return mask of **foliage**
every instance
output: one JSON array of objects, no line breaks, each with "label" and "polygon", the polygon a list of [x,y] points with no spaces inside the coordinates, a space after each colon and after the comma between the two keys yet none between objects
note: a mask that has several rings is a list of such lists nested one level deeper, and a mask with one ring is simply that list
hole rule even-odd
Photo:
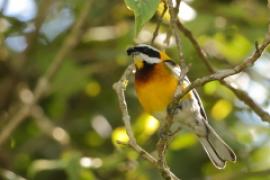
[{"label": "foliage", "polygon": [[147,1],[141,0],[133,1],[135,0],[125,0],[125,2],[128,8],[130,8],[133,12],[134,10],[135,20],[135,34],[137,35],[142,28],[145,23],[150,19],[151,19],[155,12],[159,3],[159,0],[151,0]]},{"label": "foliage", "polygon": [[[159,1],[130,0],[118,1],[99,0],[92,3],[86,19],[81,27],[77,45],[66,54],[63,63],[50,83],[39,104],[42,110],[36,112],[44,116],[35,116],[34,111],[21,123],[1,148],[0,163],[2,179],[18,179],[22,177],[29,179],[83,179],[87,180],[98,179],[161,179],[159,173],[130,148],[117,144],[117,140],[127,140],[116,96],[112,89],[112,84],[117,81],[127,65],[131,63],[126,54],[125,49],[134,43],[150,43],[160,13],[154,14],[162,6]],[[39,77],[47,70],[53,59],[66,40],[84,5],[85,1],[24,0],[25,8],[20,12],[14,12],[20,5],[12,2],[16,0],[0,1],[0,126],[2,131],[10,121],[10,117],[17,113],[19,105],[31,98],[28,89],[33,90]],[[270,158],[269,124],[264,122],[246,106],[236,98],[232,92],[217,82],[213,81],[198,89],[210,121],[223,138],[231,145],[238,155],[237,164],[228,164],[225,170],[217,170],[212,166],[197,140],[190,132],[181,131],[171,144],[168,153],[168,162],[173,171],[183,179],[269,179]],[[212,0],[202,1],[181,1],[180,14],[182,21],[194,34],[200,44],[211,57],[211,62],[217,69],[226,69],[242,62],[255,49],[254,42],[261,41],[267,31],[269,18],[266,1],[244,0],[232,0],[228,1]],[[245,90],[261,107],[270,112],[269,49],[253,67],[228,79],[238,88]],[[155,144],[159,135],[158,130],[159,122],[148,115],[144,114],[136,99],[132,82],[127,90],[127,101],[132,120],[132,126],[139,144],[150,152],[155,148]],[[181,33],[185,60],[192,65],[188,74],[191,80],[209,74],[190,43]],[[160,31],[155,41],[156,46],[164,47],[167,32],[171,33],[167,18],[161,22]],[[175,45],[173,41],[165,50],[174,58],[178,57]]]}]

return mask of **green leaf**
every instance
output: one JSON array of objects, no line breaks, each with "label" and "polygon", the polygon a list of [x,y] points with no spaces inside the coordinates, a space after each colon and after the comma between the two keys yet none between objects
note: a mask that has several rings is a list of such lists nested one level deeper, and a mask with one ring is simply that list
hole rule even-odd
[{"label": "green leaf", "polygon": [[137,35],[138,33],[142,28],[145,23],[151,19],[155,12],[158,6],[159,2],[159,0],[125,0],[126,6],[134,12],[135,16],[135,34]]}]

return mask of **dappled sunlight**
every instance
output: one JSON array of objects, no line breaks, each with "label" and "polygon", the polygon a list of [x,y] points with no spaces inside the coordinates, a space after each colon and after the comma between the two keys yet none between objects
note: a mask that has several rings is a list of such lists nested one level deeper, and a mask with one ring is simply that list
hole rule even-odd
[{"label": "dappled sunlight", "polygon": [[[182,21],[185,22],[191,21],[195,19],[197,15],[196,11],[189,5],[187,1],[182,1],[182,2],[179,8],[178,18]],[[168,23],[170,19],[170,16],[168,10],[167,11],[164,16],[164,18]],[[163,9],[163,5],[164,4],[160,3],[158,9],[158,13],[161,14],[164,8]],[[176,6],[176,0],[173,0],[173,6]]]},{"label": "dappled sunlight", "polygon": [[266,88],[266,87],[261,84],[256,82],[256,81],[251,79],[247,73],[241,72],[241,73],[231,76],[225,79],[228,82],[232,85],[237,88],[245,91],[253,98],[256,103],[260,104],[264,104],[267,99],[269,99],[266,97],[270,94],[269,93]]},{"label": "dappled sunlight", "polygon": [[[270,180],[270,45],[265,37],[269,34],[269,9],[266,1],[238,0],[222,1],[180,0],[126,0],[122,1],[94,0],[79,1],[65,0],[0,0],[0,165],[0,179],[14,180],[19,179],[50,179],[91,180],[99,179],[110,180],[153,180],[160,179],[169,171],[181,179],[234,180]],[[168,75],[174,64],[171,60],[178,64],[183,60],[188,68],[187,74],[192,85],[196,89],[201,100],[209,123],[236,154],[238,160],[234,163],[228,163],[224,169],[216,169],[205,153],[197,135],[187,128],[175,131],[179,124],[171,128],[173,136],[167,136],[161,126],[167,123],[162,119],[158,119],[146,113],[138,100],[138,85],[135,71],[140,71],[132,66],[132,57],[127,56],[127,49],[133,46],[143,53],[142,58],[152,57],[144,65],[158,74],[155,78],[149,75],[141,75],[145,85],[154,79],[166,79],[156,87],[144,92],[144,96],[169,87],[162,68],[151,63],[163,58]],[[241,72],[223,79],[219,77],[234,69],[240,68]],[[167,93],[160,93],[152,106],[158,105]],[[169,6],[172,14],[167,10],[161,19],[165,2]],[[143,43],[155,47],[155,49],[139,46],[135,46]],[[162,166],[162,152],[168,168]],[[170,107],[164,107],[164,112],[172,112]],[[116,81],[119,86],[117,93],[114,92]],[[184,107],[182,103],[177,112],[181,113]],[[177,14],[172,12],[177,3],[181,6],[174,9]],[[129,138],[127,134],[133,134],[135,139]],[[203,135],[198,127],[197,134]],[[130,122],[122,121],[130,118]],[[162,53],[167,52],[168,57]],[[211,81],[204,84],[205,80]]]},{"label": "dappled sunlight", "polygon": [[267,89],[266,90],[264,86],[259,83],[255,81],[252,81],[249,86],[248,91],[249,95],[254,99],[256,103],[260,104],[264,104],[266,100],[268,100],[267,96],[269,95],[269,91]]},{"label": "dappled sunlight", "polygon": [[64,9],[60,9],[51,14],[50,15],[50,16],[44,24],[42,24],[41,31],[41,33],[43,33],[49,41],[52,41],[59,35],[69,28],[72,24],[74,20],[74,16],[72,13],[71,9],[67,8],[62,8]]},{"label": "dappled sunlight", "polygon": [[11,37],[7,37],[5,40],[6,43],[9,48],[16,52],[20,52],[24,51],[27,47],[27,45],[26,38],[23,36],[9,36]]},{"label": "dappled sunlight", "polygon": [[144,115],[145,120],[144,120],[145,122],[144,127],[145,125],[145,129],[144,133],[148,135],[151,135],[156,132],[159,127],[159,123],[160,124],[158,120],[152,116],[150,115]]},{"label": "dappled sunlight", "polygon": [[269,62],[270,57],[270,53],[266,52],[261,56],[259,61],[255,63],[253,68],[254,68],[256,72],[260,74],[262,76],[266,78],[270,79],[270,60]]},{"label": "dappled sunlight", "polygon": [[212,56],[222,60],[224,58],[225,58],[232,64],[236,64],[241,62],[243,57],[244,59],[250,53],[252,49],[252,45],[250,41],[244,36],[240,34],[235,30],[230,33],[230,36],[226,36],[222,33],[217,33],[211,37],[209,36],[203,35],[198,38],[200,42],[204,47],[207,52],[208,53]]},{"label": "dappled sunlight", "polygon": [[251,81],[251,80],[248,74],[244,72],[242,72],[231,76],[227,78],[225,78],[225,81],[229,82],[230,84],[236,88],[244,90],[247,90]]},{"label": "dappled sunlight", "polygon": [[[37,12],[37,9],[36,4],[34,0],[8,0],[5,9],[3,10],[3,14],[7,16],[14,17],[22,21],[28,21],[34,18]],[[5,0],[0,0],[0,10],[2,6]]]},{"label": "dappled sunlight", "polygon": [[211,81],[213,82],[210,82],[204,85],[203,87],[204,93],[208,95],[212,95],[218,90],[218,86],[219,82],[215,81]]},{"label": "dappled sunlight", "polygon": [[84,42],[95,41],[106,41],[115,39],[120,37],[128,32],[128,24],[124,23],[120,23],[114,26],[103,26],[93,27],[88,30],[83,36],[83,40]]},{"label": "dappled sunlight", "polygon": [[106,138],[110,136],[112,132],[112,128],[110,124],[106,118],[102,115],[98,115],[94,116],[91,120],[91,124],[94,129],[102,138]]},{"label": "dappled sunlight", "polygon": [[147,142],[147,141],[158,129],[160,125],[159,120],[158,120],[154,117],[146,113],[142,113],[136,120],[135,125],[134,123],[135,135],[136,135],[139,142],[142,143]]},{"label": "dappled sunlight", "polygon": [[231,102],[224,99],[221,99],[217,101],[212,108],[211,113],[212,117],[216,120],[224,120],[232,111],[232,106]]},{"label": "dappled sunlight", "polygon": [[53,138],[54,138],[62,144],[66,144],[70,143],[70,138],[66,131],[62,128],[61,127],[57,127],[53,129],[52,134]]},{"label": "dappled sunlight", "polygon": [[100,82],[95,81],[92,81],[88,82],[85,88],[85,93],[90,97],[95,97],[99,95],[101,91],[101,87],[99,83]]},{"label": "dappled sunlight", "polygon": [[82,157],[80,160],[80,165],[85,168],[99,168],[101,167],[103,163],[101,159],[99,158],[98,158]]},{"label": "dappled sunlight", "polygon": [[186,22],[194,20],[196,18],[197,14],[196,12],[190,5],[183,1],[180,6],[179,9],[178,17],[181,21],[185,22],[186,20]]}]

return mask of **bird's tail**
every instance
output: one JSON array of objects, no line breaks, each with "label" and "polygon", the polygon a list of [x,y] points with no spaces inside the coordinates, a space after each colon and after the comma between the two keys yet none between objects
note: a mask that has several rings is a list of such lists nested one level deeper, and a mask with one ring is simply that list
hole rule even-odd
[{"label": "bird's tail", "polygon": [[207,129],[207,135],[202,137],[199,137],[199,140],[207,154],[212,163],[219,169],[221,169],[225,168],[226,164],[227,161],[231,161],[235,162],[236,160],[236,156],[232,149],[224,142],[210,125],[206,122],[205,124]]}]

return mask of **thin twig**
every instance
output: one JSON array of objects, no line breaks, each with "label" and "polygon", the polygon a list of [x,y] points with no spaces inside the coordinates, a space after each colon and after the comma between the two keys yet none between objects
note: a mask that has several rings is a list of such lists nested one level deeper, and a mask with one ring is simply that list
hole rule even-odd
[{"label": "thin twig", "polygon": [[165,2],[163,2],[163,10],[159,18],[154,32],[153,35],[151,42],[152,46],[153,45],[156,38],[158,34],[162,21],[163,18],[167,10],[167,7]]},{"label": "thin twig", "polygon": [[65,57],[71,49],[75,46],[78,41],[78,36],[80,35],[80,31],[84,21],[86,18],[90,8],[92,1],[85,1],[85,3],[70,33],[66,39],[63,43],[63,45],[56,55],[51,64],[43,76],[40,77],[36,86],[33,92],[33,99],[32,103],[26,104],[22,104],[20,108],[16,114],[12,117],[10,118],[9,122],[2,130],[0,134],[0,146],[4,143],[11,134],[24,119],[30,115],[31,110],[32,106],[38,102],[45,91],[46,93],[48,83],[54,76],[59,69]]},{"label": "thin twig", "polygon": [[[177,26],[178,19],[177,15],[179,7],[174,8],[173,5],[173,1],[171,0],[166,0],[167,7],[169,8],[170,19],[170,23],[171,29],[175,38],[176,42],[176,44],[178,51],[178,58],[180,62],[180,66],[182,71],[181,70],[180,79],[183,79],[185,76],[188,70],[188,68],[185,63],[184,57],[183,50],[181,42],[180,34],[179,34]],[[178,0],[180,1],[176,4],[180,5],[180,2],[182,1]]]},{"label": "thin twig", "polygon": [[27,35],[26,40],[27,38],[27,44],[28,44],[24,52],[23,53],[21,61],[25,61],[27,57],[29,52],[31,52],[33,48],[36,43],[38,36],[40,32],[40,29],[46,17],[51,6],[52,0],[43,0],[39,2],[38,13],[34,21],[34,24],[35,30]]},{"label": "thin twig", "polygon": [[195,48],[197,52],[201,58],[202,62],[203,61],[207,68],[210,73],[215,73],[215,71],[213,67],[211,65],[207,59],[208,59],[207,56],[206,52],[202,49],[197,41],[190,30],[188,29],[178,20],[177,22],[177,26],[180,31],[184,33],[184,34],[191,42]]}]

